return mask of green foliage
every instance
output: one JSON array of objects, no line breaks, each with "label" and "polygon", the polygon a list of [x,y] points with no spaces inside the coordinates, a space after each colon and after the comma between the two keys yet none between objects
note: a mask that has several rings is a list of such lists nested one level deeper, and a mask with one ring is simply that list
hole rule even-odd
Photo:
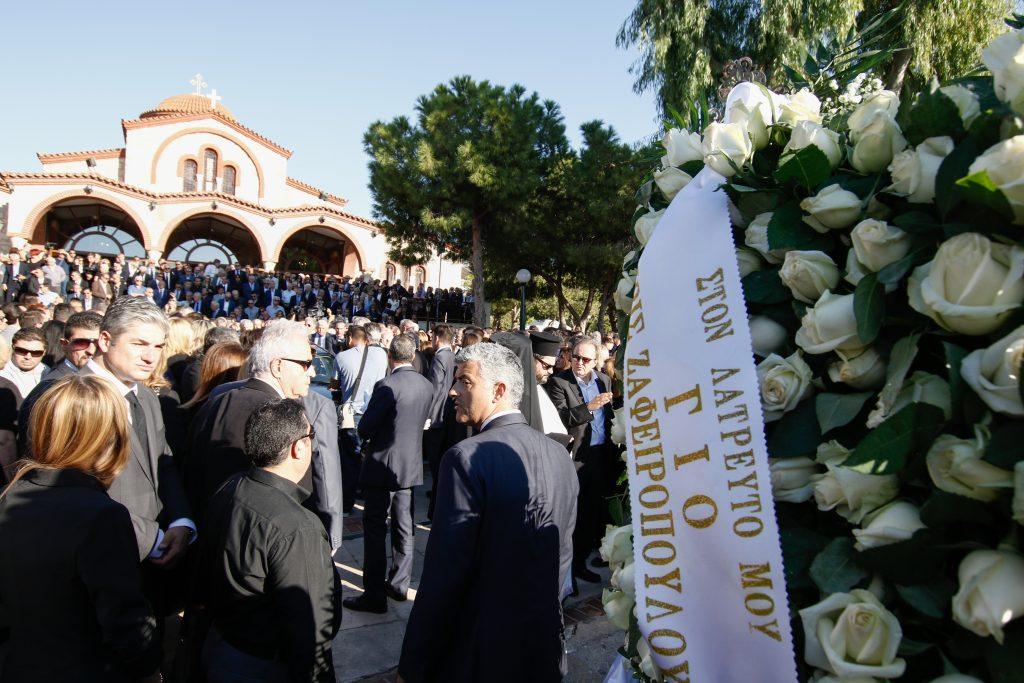
[{"label": "green foliage", "polygon": [[929,447],[945,422],[942,410],[932,405],[924,403],[910,403],[870,432],[842,464],[868,474],[892,474],[900,472],[911,457],[920,454]]},{"label": "green foliage", "polygon": [[833,429],[847,425],[858,415],[866,403],[872,396],[872,392],[861,392],[848,394],[828,393],[824,392],[815,395],[815,410],[821,433],[824,434]]},{"label": "green foliage", "polygon": [[857,334],[863,343],[868,344],[875,340],[881,328],[885,309],[884,288],[878,282],[878,274],[870,273],[862,278],[858,283],[855,290],[854,309],[857,325]]},{"label": "green foliage", "polygon": [[847,592],[868,576],[867,572],[857,564],[855,559],[854,542],[852,538],[844,537],[834,539],[817,555],[810,567],[810,576],[819,589],[826,593]]},{"label": "green foliage", "polygon": [[813,145],[809,145],[801,150],[783,157],[775,174],[775,179],[783,183],[793,181],[809,190],[817,187],[829,176],[831,169],[828,159],[823,152]]}]

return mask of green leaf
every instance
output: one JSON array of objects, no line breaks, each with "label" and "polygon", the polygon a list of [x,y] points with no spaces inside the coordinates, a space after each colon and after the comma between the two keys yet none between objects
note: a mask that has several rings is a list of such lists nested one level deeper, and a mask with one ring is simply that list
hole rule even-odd
[{"label": "green leaf", "polygon": [[702,160],[693,160],[683,164],[678,168],[692,177],[697,175],[701,171],[702,171],[705,165]]},{"label": "green leaf", "polygon": [[894,474],[902,470],[910,457],[928,448],[945,423],[945,417],[941,408],[925,403],[910,403],[867,434],[842,464],[867,474]]},{"label": "green leaf", "polygon": [[960,189],[956,184],[958,180],[965,177],[969,172],[969,167],[980,153],[975,142],[969,138],[959,144],[942,162],[936,175],[935,188],[935,203],[942,216],[946,217],[962,200]]},{"label": "green leaf", "polygon": [[617,526],[621,526],[625,524],[625,514],[622,500],[622,496],[616,495],[611,498],[609,504],[609,513],[613,522]]},{"label": "green leaf", "polygon": [[920,642],[912,640],[904,636],[901,640],[898,649],[897,654],[904,657],[914,656],[927,651],[935,646],[933,643]]},{"label": "green leaf", "polygon": [[956,184],[967,201],[992,209],[1008,220],[1012,220],[1014,216],[1013,211],[1007,199],[1000,189],[992,182],[986,171],[980,171],[957,181]]},{"label": "green leaf", "polygon": [[967,386],[960,373],[960,369],[963,359],[966,355],[966,350],[954,343],[943,341],[943,346],[947,372],[947,378],[951,392],[951,404],[955,415],[962,413],[962,402]]},{"label": "green leaf", "polygon": [[1004,423],[993,432],[986,449],[983,460],[999,468],[1012,471],[1017,463],[1024,459],[1024,422],[1018,421]]},{"label": "green leaf", "polygon": [[882,268],[877,274],[877,281],[884,286],[898,283],[914,264],[917,253],[909,253],[900,259]]},{"label": "green leaf", "polygon": [[781,528],[780,534],[786,583],[788,590],[812,586],[808,573],[809,567],[816,556],[830,542],[828,537],[813,530],[802,527]]},{"label": "green leaf", "polygon": [[841,537],[833,540],[819,553],[810,566],[810,575],[813,581],[823,593],[828,594],[848,591],[868,576],[867,572],[855,563],[854,539],[847,537]]},{"label": "green leaf", "polygon": [[948,136],[959,137],[965,133],[957,106],[951,99],[939,90],[938,81],[933,81],[929,88],[922,91],[910,111],[909,122],[904,131],[906,138],[915,147],[929,137]]},{"label": "green leaf", "polygon": [[832,246],[834,240],[828,235],[819,233],[802,221],[803,214],[797,203],[788,203],[779,207],[773,212],[767,231],[769,249],[826,250]]},{"label": "green leaf", "polygon": [[757,271],[750,273],[742,279],[743,290],[747,303],[768,304],[785,302],[792,298],[792,294],[779,278],[779,268],[771,268]]},{"label": "green leaf", "polygon": [[936,546],[936,534],[928,529],[917,530],[911,539],[864,550],[858,556],[858,562],[869,571],[875,572],[897,584],[912,585],[930,581],[940,576],[943,570],[943,558],[949,552]]},{"label": "green leaf", "polygon": [[879,399],[885,406],[892,406],[902,386],[906,376],[917,353],[917,347],[921,334],[912,334],[896,342],[890,354],[889,363],[886,370],[886,382],[879,395]]},{"label": "green leaf", "polygon": [[943,577],[924,584],[903,586],[897,585],[896,590],[899,596],[908,604],[913,607],[919,612],[929,617],[937,619],[942,617],[956,588],[952,581],[947,578]]},{"label": "green leaf", "polygon": [[1024,669],[1024,624],[1017,620],[1008,624],[1004,628],[1004,641],[1001,645],[992,638],[986,638],[984,657],[989,671],[991,683],[1021,683],[1021,673]]},{"label": "green leaf", "polygon": [[942,227],[931,214],[923,211],[912,211],[901,214],[892,220],[892,224],[910,234],[923,234],[936,233],[941,231]]},{"label": "green leaf", "polygon": [[880,331],[884,314],[884,287],[878,283],[878,274],[870,273],[859,281],[855,289],[854,310],[857,323],[857,333],[863,343],[868,344],[874,341]]},{"label": "green leaf", "polygon": [[821,184],[831,173],[831,166],[828,159],[824,153],[814,145],[810,145],[794,153],[786,155],[780,160],[780,164],[774,175],[775,179],[781,183],[793,181],[808,189],[814,188]]},{"label": "green leaf", "polygon": [[937,529],[951,525],[970,524],[985,526],[994,524],[995,518],[992,510],[986,503],[959,495],[941,491],[935,491],[924,504],[921,508],[921,520],[927,527]]},{"label": "green leaf", "polygon": [[805,456],[813,456],[821,439],[821,434],[815,414],[814,401],[804,400],[793,410],[784,414],[782,418],[772,425],[771,433],[767,440],[769,455],[776,458],[785,458]]},{"label": "green leaf", "polygon": [[863,407],[866,401],[872,396],[871,392],[849,394],[831,393],[818,393],[815,398],[815,407],[817,419],[823,435],[832,429],[846,425],[856,417]]}]

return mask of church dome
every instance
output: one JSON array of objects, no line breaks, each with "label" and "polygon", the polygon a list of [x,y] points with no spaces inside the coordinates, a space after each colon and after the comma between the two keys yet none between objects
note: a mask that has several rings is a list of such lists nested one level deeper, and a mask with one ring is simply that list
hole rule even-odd
[{"label": "church dome", "polygon": [[156,107],[141,114],[142,119],[177,114],[190,114],[211,113],[215,112],[230,119],[235,120],[235,116],[228,107],[218,102],[215,107],[209,96],[192,93],[173,96],[162,101]]}]

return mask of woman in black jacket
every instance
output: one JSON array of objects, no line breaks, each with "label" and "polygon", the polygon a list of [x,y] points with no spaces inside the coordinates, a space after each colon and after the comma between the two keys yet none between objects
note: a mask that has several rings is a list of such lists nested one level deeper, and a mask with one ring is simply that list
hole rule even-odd
[{"label": "woman in black jacket", "polygon": [[154,614],[142,591],[137,546],[127,509],[107,496],[106,489],[129,460],[129,426],[126,401],[108,381],[94,375],[69,375],[58,381],[41,396],[32,413],[30,432],[36,459],[23,462],[0,498],[0,606],[11,630],[0,682],[57,681],[64,683],[117,683],[138,680],[159,680],[160,647]]}]

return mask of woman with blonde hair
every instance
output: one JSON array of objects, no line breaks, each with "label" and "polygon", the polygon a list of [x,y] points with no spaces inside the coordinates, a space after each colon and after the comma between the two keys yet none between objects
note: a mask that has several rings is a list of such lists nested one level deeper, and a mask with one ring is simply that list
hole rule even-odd
[{"label": "woman with blonde hair", "polygon": [[180,385],[181,378],[196,349],[194,329],[192,323],[186,316],[170,317],[170,325],[164,349],[164,353],[167,359],[167,374],[173,388],[177,390]]},{"label": "woman with blonde hair", "polygon": [[138,550],[128,510],[108,497],[106,490],[130,460],[129,421],[125,402],[110,382],[97,376],[72,374],[60,379],[41,395],[33,410],[29,427],[35,459],[23,461],[0,499],[0,545],[5,559],[0,565],[0,598],[11,633],[2,678],[7,683],[26,681],[125,682],[142,678],[157,680],[161,656],[155,614],[143,594],[138,559]]}]

